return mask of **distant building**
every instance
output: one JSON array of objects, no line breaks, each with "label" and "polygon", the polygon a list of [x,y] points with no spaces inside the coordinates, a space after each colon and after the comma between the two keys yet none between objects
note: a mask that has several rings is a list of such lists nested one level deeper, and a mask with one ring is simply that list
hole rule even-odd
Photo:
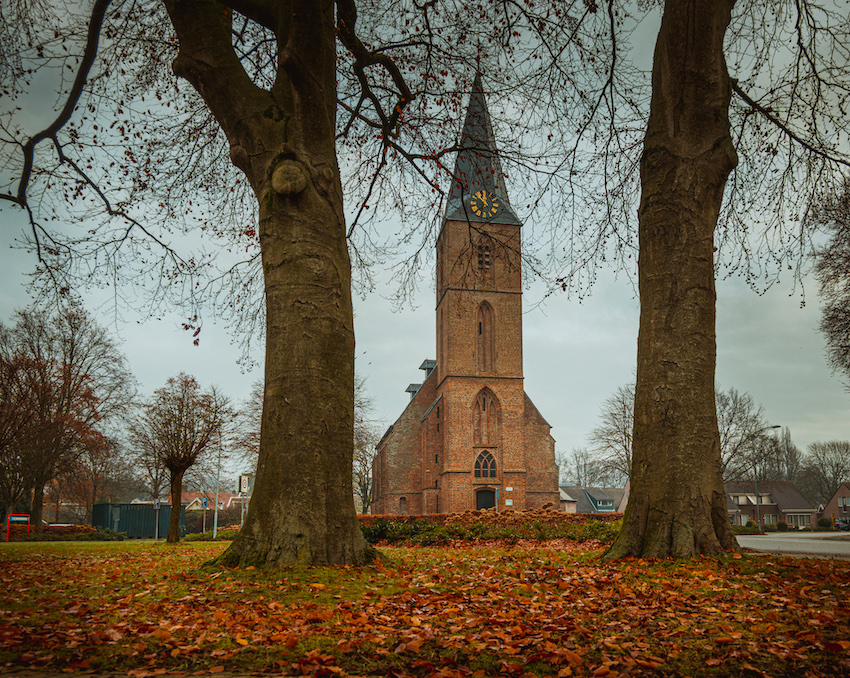
[{"label": "distant building", "polygon": [[[785,522],[791,529],[811,528],[815,527],[817,510],[800,492],[791,481],[758,481],[758,514],[760,514],[762,525],[775,525],[779,522]],[[755,483],[751,481],[725,483],[724,487],[727,497],[727,508],[732,525],[746,525],[749,520],[756,522],[757,518],[756,503],[757,499]]]},{"label": "distant building", "polygon": [[842,482],[833,496],[826,504],[823,508],[822,515],[832,520],[839,519],[846,521],[850,519],[850,483],[846,482]]},{"label": "distant building", "polygon": [[560,486],[560,509],[570,513],[611,513],[623,511],[628,498],[628,485],[624,488],[599,488],[576,486]]},{"label": "distant building", "polygon": [[411,401],[379,442],[373,466],[373,513],[443,513],[492,507],[522,509],[558,504],[557,469],[550,426],[524,392],[522,350],[521,224],[509,203],[479,75],[475,80],[464,127],[446,213],[436,246],[436,360],[426,359],[419,368],[425,372],[424,383],[407,386]]}]

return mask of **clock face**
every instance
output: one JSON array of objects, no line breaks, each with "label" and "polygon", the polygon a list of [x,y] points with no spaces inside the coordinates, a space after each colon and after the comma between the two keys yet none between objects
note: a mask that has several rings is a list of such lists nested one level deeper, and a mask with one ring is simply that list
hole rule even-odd
[{"label": "clock face", "polygon": [[473,213],[480,217],[492,217],[498,212],[499,206],[499,202],[495,195],[485,190],[478,190],[470,199],[470,207]]}]

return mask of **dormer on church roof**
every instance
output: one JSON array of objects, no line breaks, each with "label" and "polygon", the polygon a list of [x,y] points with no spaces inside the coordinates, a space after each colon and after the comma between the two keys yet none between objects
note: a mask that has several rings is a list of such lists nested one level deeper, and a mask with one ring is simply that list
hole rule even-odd
[{"label": "dormer on church roof", "polygon": [[448,198],[445,219],[468,222],[497,223],[521,225],[509,202],[490,117],[483,90],[481,75],[477,74],[474,81],[466,117],[461,136],[450,193]]}]

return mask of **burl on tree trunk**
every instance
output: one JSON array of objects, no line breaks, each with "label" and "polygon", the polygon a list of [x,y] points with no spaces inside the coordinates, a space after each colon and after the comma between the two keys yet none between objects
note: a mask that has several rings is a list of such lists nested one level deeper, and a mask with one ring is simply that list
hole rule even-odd
[{"label": "burl on tree trunk", "polygon": [[657,557],[685,557],[700,554],[715,556],[737,546],[728,518],[722,479],[714,389],[716,354],[715,332],[714,235],[726,180],[738,162],[729,131],[730,84],[723,53],[723,42],[734,2],[730,0],[667,0],[654,54],[651,107],[641,165],[642,196],[639,211],[639,281],[641,308],[638,347],[634,441],[630,497],[622,531],[605,556],[610,559],[628,556]]}]

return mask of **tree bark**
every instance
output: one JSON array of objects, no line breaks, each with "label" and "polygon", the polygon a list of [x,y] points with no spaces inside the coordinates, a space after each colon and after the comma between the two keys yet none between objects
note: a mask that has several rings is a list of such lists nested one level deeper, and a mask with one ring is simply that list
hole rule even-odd
[{"label": "tree bark", "polygon": [[714,390],[716,356],[713,240],[726,180],[738,162],[729,131],[730,84],[723,53],[723,41],[735,0],[667,0],[654,55],[651,107],[641,165],[642,196],[639,211],[639,283],[641,306],[638,346],[633,463],[630,496],[622,531],[605,556],[610,559],[628,556],[657,557],[685,557],[701,554],[716,556],[737,546],[727,515],[721,472],[720,449]]},{"label": "tree bark", "polygon": [[166,541],[169,543],[178,543],[180,540],[180,521],[183,478],[185,473],[185,469],[173,469],[169,471],[171,476],[170,485],[171,511],[170,513],[168,533]]},{"label": "tree bark", "polygon": [[174,70],[194,85],[220,123],[230,143],[232,160],[247,176],[259,203],[259,234],[265,281],[267,331],[264,403],[257,474],[252,499],[242,530],[218,562],[226,564],[363,564],[371,554],[361,534],[354,509],[352,474],[353,438],[354,342],[349,260],[342,204],[342,191],[335,153],[336,71],[334,4],[300,0],[288,2],[237,2],[232,6],[277,33],[279,59],[277,79],[271,91],[262,90],[249,80],[231,48],[229,18],[217,3],[206,0],[165,0],[181,44]]}]

